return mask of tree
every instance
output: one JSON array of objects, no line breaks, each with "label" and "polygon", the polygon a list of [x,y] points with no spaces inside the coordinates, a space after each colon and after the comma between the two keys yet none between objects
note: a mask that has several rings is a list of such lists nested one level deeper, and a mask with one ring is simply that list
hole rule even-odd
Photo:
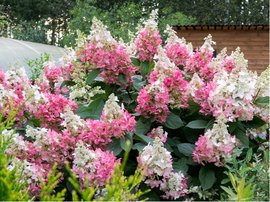
[{"label": "tree", "polygon": [[[173,9],[183,13],[187,15],[188,14],[196,18],[198,23],[198,24],[209,25],[225,25],[236,24],[240,25],[243,24],[247,25],[256,24],[268,24],[269,20],[269,0],[218,0],[220,1],[212,0],[207,1],[203,0],[192,0],[194,1],[186,0],[181,0],[181,4],[177,1],[172,1],[168,2]],[[166,1],[161,1],[164,3]]]},{"label": "tree", "polygon": [[161,4],[159,4],[159,1],[140,1],[136,0],[120,1],[82,0],[78,0],[77,3],[71,11],[71,19],[68,25],[69,30],[66,35],[64,39],[64,43],[69,46],[75,44],[75,40],[77,37],[76,30],[80,30],[86,34],[89,34],[92,18],[95,16],[105,24],[107,25],[109,29],[115,37],[120,38],[127,42],[130,40],[130,36],[128,35],[128,31],[129,31],[135,34],[137,32],[137,28],[138,24],[141,24],[142,20],[148,18],[150,13],[154,9],[159,9],[159,29],[164,30],[167,24],[176,24],[180,22],[182,24],[196,24],[196,19],[188,15],[186,15],[178,11],[174,11],[170,6],[165,6],[161,8]]},{"label": "tree", "polygon": [[[75,0],[46,0],[42,1],[38,0],[0,0],[0,4],[5,8],[2,10],[6,10],[7,16],[10,21],[10,25],[15,32],[15,38],[25,39],[29,40],[42,42],[47,43],[54,45],[58,44],[61,37],[61,33],[65,32],[67,26],[67,22],[70,16],[69,11],[73,6],[75,4]],[[50,33],[49,40],[48,42],[46,34]],[[36,33],[41,35],[39,37],[35,37]],[[22,34],[18,34],[19,31]],[[28,36],[33,35],[35,36]]]}]

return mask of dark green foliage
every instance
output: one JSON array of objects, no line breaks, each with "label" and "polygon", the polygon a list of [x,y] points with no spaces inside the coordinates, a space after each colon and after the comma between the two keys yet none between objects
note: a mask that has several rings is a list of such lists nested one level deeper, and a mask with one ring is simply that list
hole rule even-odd
[{"label": "dark green foliage", "polygon": [[201,168],[199,174],[199,178],[202,188],[206,190],[207,189],[211,188],[215,182],[216,180],[215,174],[214,170],[213,170],[210,168],[206,166]]}]

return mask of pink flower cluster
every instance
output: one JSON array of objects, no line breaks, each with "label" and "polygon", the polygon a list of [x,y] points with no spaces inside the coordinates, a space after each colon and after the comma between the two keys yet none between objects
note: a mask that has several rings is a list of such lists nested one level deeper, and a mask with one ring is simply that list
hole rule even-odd
[{"label": "pink flower cluster", "polygon": [[134,132],[136,123],[135,118],[124,109],[121,108],[117,103],[118,99],[111,93],[108,100],[105,104],[100,120],[93,120],[89,119],[86,124],[89,129],[84,131],[79,135],[79,139],[83,140],[83,142],[100,147],[104,147],[105,146],[112,141],[112,138],[119,138],[125,136],[127,132]]},{"label": "pink flower cluster", "polygon": [[155,20],[156,14],[155,12],[151,12],[150,19],[146,22],[145,23],[145,28],[141,29],[136,39],[135,40],[135,47],[137,54],[138,59],[142,62],[145,61],[152,61],[155,54],[157,53],[158,47],[162,42],[161,36],[158,31],[157,26],[157,24]]},{"label": "pink flower cluster", "polygon": [[175,63],[175,65],[179,67],[182,66],[186,66],[186,64],[190,56],[189,52],[185,44],[184,44],[180,42],[175,42],[177,43],[167,43],[165,47],[166,53],[168,57],[169,57],[171,61]]},{"label": "pink flower cluster", "polygon": [[14,164],[18,164],[20,174],[22,174],[21,180],[26,181],[28,185],[29,193],[34,196],[38,196],[40,189],[40,180],[46,181],[48,174],[56,162],[61,169],[67,162],[71,162],[73,158],[72,154],[74,150],[74,145],[76,144],[76,140],[69,132],[65,131],[61,133],[50,129],[42,128],[34,128],[27,126],[25,136],[32,141],[29,141],[17,134],[16,138],[13,138],[13,141],[9,148],[6,152],[10,155],[15,156],[18,162]]},{"label": "pink flower cluster", "polygon": [[207,83],[203,83],[201,87],[195,91],[194,97],[194,101],[198,103],[201,107],[200,112],[203,114],[207,115],[211,114],[213,109],[208,101],[210,96],[210,94],[215,88],[215,83],[211,82]]},{"label": "pink flower cluster", "polygon": [[208,81],[212,79],[216,72],[216,68],[214,68],[211,64],[214,50],[211,45],[216,43],[212,41],[212,37],[213,36],[209,35],[205,38],[205,42],[204,43],[201,47],[196,49],[195,52],[192,53],[188,59],[187,57],[186,66],[185,65],[184,68],[185,72],[186,72],[192,75],[192,74],[197,73],[204,81]]},{"label": "pink flower cluster", "polygon": [[62,72],[61,68],[58,67],[53,65],[54,64],[50,64],[46,66],[45,67],[44,69],[46,78],[51,82],[55,82],[59,80],[60,77],[62,77]]},{"label": "pink flower cluster", "polygon": [[208,51],[203,52],[199,49],[198,49],[190,56],[192,57],[188,58],[187,64],[184,68],[185,71],[192,74],[197,73],[205,80],[208,81],[212,79],[215,73],[215,69],[212,69],[210,65],[213,55],[213,52],[206,50]]},{"label": "pink flower cluster", "polygon": [[36,118],[42,121],[42,125],[45,127],[51,127],[53,128],[58,126],[62,123],[63,119],[61,117],[61,113],[64,113],[64,110],[68,105],[74,112],[77,108],[77,104],[74,102],[70,100],[59,94],[54,94],[46,93],[45,95],[44,93],[45,99],[45,101],[37,104],[37,105],[34,112],[33,113]]},{"label": "pink flower cluster", "polygon": [[149,84],[140,90],[137,100],[138,105],[135,111],[145,117],[153,117],[157,121],[161,123],[165,122],[167,117],[169,114],[169,106],[172,108],[184,108],[188,107],[188,95],[187,91],[188,83],[182,76],[182,72],[172,63],[170,61],[161,47],[159,47],[157,58],[154,69],[152,71],[149,78]]},{"label": "pink flower cluster", "polygon": [[146,28],[142,30],[141,30],[138,36],[138,38],[136,38],[135,42],[137,54],[138,59],[143,62],[144,61],[152,61],[154,56],[157,52],[158,47],[162,42],[161,37],[158,31],[157,30],[153,30],[153,31]]},{"label": "pink flower cluster", "polygon": [[90,69],[101,69],[102,73],[100,75],[107,83],[111,84],[115,84],[124,85],[119,80],[119,76],[123,75],[128,84],[132,83],[132,79],[131,77],[135,74],[136,68],[132,66],[131,60],[124,46],[113,39],[110,33],[106,28],[100,21],[93,17],[93,23],[91,33],[88,39],[89,43],[85,44],[84,48],[78,51],[78,56],[83,64]]},{"label": "pink flower cluster", "polygon": [[168,106],[169,102],[169,93],[167,88],[163,85],[160,85],[157,81],[156,83],[147,85],[141,89],[137,98],[137,100],[138,104],[136,108],[136,112],[143,116],[147,118],[153,117],[157,122],[163,123],[167,120],[166,119],[169,114],[169,110]]},{"label": "pink flower cluster", "polygon": [[167,132],[163,130],[162,126],[160,126],[156,128],[151,129],[153,130],[147,134],[147,136],[153,139],[158,138],[159,138],[162,143],[165,143],[167,141],[167,137],[168,133]]},{"label": "pink flower cluster", "polygon": [[124,75],[128,83],[131,83],[132,81],[131,77],[133,76],[136,70],[136,68],[132,66],[131,61],[131,60],[124,47],[120,44],[115,44],[111,45],[108,47],[100,47],[91,42],[87,44],[86,43],[86,47],[83,53],[86,56],[82,60],[83,63],[87,62],[93,66],[93,67],[90,68],[97,68],[102,69],[103,72],[100,75],[107,83],[112,84],[120,84],[119,81],[119,77],[120,75]]},{"label": "pink flower cluster", "polygon": [[226,124],[221,120],[217,120],[217,124],[214,124],[213,129],[209,130],[203,135],[201,135],[195,144],[195,149],[193,152],[193,161],[204,165],[204,163],[213,163],[217,166],[222,166],[224,165],[226,156],[228,156],[232,154],[233,150],[236,146],[236,140],[234,136],[232,136],[228,133]]},{"label": "pink flower cluster", "polygon": [[164,198],[169,199],[176,199],[187,194],[187,178],[180,172],[177,173],[173,172],[172,163],[172,157],[169,151],[167,151],[160,139],[157,136],[154,140],[153,145],[146,146],[137,158],[138,164],[145,176],[145,183],[152,188],[156,187],[165,192]]},{"label": "pink flower cluster", "polygon": [[[236,119],[243,120],[252,120],[255,113],[256,109],[253,103],[254,99],[256,95],[256,89],[257,75],[247,69],[247,62],[238,48],[230,57],[224,54],[224,52],[217,56],[217,59],[212,61],[211,65],[216,72],[211,80],[207,80],[201,77],[196,73],[193,75],[192,79],[189,84],[189,91],[191,98],[201,106],[200,112],[206,115],[211,115],[217,118],[221,115],[224,115],[228,121],[235,121]],[[223,64],[229,58],[230,61],[229,64],[234,64],[229,67]]]},{"label": "pink flower cluster", "polygon": [[[111,175],[114,170],[115,166],[120,163],[120,161],[116,159],[112,152],[107,151],[103,151],[100,149],[91,150],[86,147],[83,143],[82,141],[79,141],[75,150],[74,155],[74,164],[72,168],[72,170],[79,178],[83,186],[91,186],[93,185],[102,187],[103,186],[104,186],[107,180],[110,179]],[[85,184],[87,182],[90,184]]]},{"label": "pink flower cluster", "polygon": [[64,166],[66,162],[72,160],[72,155],[76,141],[75,137],[71,135],[68,131],[64,131],[60,133],[50,129],[40,128],[28,128],[25,135],[34,139],[34,141],[32,142],[25,140],[24,143],[25,147],[20,150],[17,156],[21,159],[25,159],[29,162],[42,167],[48,172],[56,162],[60,166]]},{"label": "pink flower cluster", "polygon": [[24,114],[24,103],[27,98],[25,92],[26,89],[30,87],[30,82],[24,70],[24,69],[15,68],[11,70],[10,70],[5,73],[1,70],[0,71],[0,108],[1,112],[4,107],[3,105],[5,105],[5,109],[4,113],[6,116],[9,112],[9,109],[12,108],[16,110],[19,110],[16,116],[16,120],[20,120]]}]

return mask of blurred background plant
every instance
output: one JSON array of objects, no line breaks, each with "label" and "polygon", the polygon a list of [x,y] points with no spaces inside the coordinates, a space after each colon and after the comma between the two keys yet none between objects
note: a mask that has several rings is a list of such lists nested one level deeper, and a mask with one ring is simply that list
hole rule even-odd
[{"label": "blurred background plant", "polygon": [[5,131],[10,130],[12,126],[15,121],[15,117],[17,113],[17,110],[13,110],[12,103],[9,108],[9,112],[7,116],[4,114],[5,110],[3,110],[3,109],[7,109],[7,106],[3,105],[3,107],[4,108],[0,111],[0,194],[0,201],[21,201],[19,200],[25,201],[29,199],[27,187],[24,182],[20,179],[22,173],[17,173],[18,169],[15,165],[15,168],[11,170],[7,168],[9,168],[13,157],[9,156],[6,154],[6,150],[12,142],[13,135],[12,131],[10,137],[5,137],[1,134]]},{"label": "blurred background plant", "polygon": [[50,61],[51,57],[49,53],[42,53],[39,58],[31,60],[29,60],[27,61],[27,65],[28,65],[31,72],[30,74],[31,76],[31,80],[34,81],[39,77],[41,72],[43,71],[44,67],[44,65],[45,63]]},{"label": "blurred background plant", "polygon": [[194,25],[198,24],[203,25],[239,25],[268,24],[269,20],[269,0],[227,0],[217,1],[211,0],[207,1],[199,0],[194,1],[184,0],[179,1],[151,0],[144,1],[134,0],[122,0],[118,1],[114,0],[49,0],[45,1],[33,0],[0,0],[0,36],[8,36],[13,38],[54,45],[63,46],[71,46],[75,44],[76,34],[77,29],[87,34],[89,33],[92,19],[94,15],[104,22],[112,31],[113,35],[127,42],[130,38],[127,30],[134,33],[138,24],[144,19],[147,18],[151,10],[158,9],[159,13],[159,27],[162,32],[166,24],[175,25]]},{"label": "blurred background plant", "polygon": [[[241,155],[241,150],[236,151],[232,157],[228,160],[225,173],[228,177],[223,180],[223,183],[228,186],[220,186],[226,192],[221,195],[223,200],[236,201],[267,201],[269,198],[269,156],[268,141],[258,148],[256,153],[253,153],[253,149],[249,148],[246,152],[246,156]],[[241,161],[239,158],[242,157]]]}]

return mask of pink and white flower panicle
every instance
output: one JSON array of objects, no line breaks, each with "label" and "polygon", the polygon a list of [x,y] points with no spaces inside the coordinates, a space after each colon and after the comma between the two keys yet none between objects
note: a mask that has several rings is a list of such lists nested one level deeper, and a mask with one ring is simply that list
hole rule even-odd
[{"label": "pink and white flower panicle", "polygon": [[85,44],[85,47],[78,50],[78,56],[83,64],[86,64],[87,71],[91,71],[93,69],[100,69],[103,71],[100,75],[107,83],[112,84],[118,84],[122,85],[124,84],[119,82],[119,77],[121,74],[124,75],[126,80],[128,84],[132,83],[132,79],[131,77],[135,74],[136,68],[132,66],[131,60],[123,44],[118,43],[111,35],[109,31],[107,30],[106,26],[102,24],[102,22],[98,20],[94,17],[92,24],[91,32],[88,38],[89,42]]},{"label": "pink and white flower panicle", "polygon": [[[91,150],[86,147],[82,141],[79,141],[76,146],[74,154],[74,158],[72,170],[79,178],[82,185],[84,187],[85,185],[90,186],[94,185],[100,187],[104,186],[107,180],[110,179],[112,173],[116,165],[120,163],[120,161],[116,159],[112,152],[107,151],[103,151],[100,149]],[[89,184],[85,184],[83,183],[88,182]]]},{"label": "pink and white flower panicle", "polygon": [[152,188],[158,188],[165,193],[162,197],[168,199],[174,199],[174,200],[187,194],[187,178],[183,175],[181,171],[177,172],[173,172],[172,163],[172,157],[170,153],[164,146],[159,137],[156,137],[154,140],[153,145],[146,146],[140,154],[137,159],[138,165],[142,169],[145,176],[145,183]]},{"label": "pink and white flower panicle", "polygon": [[109,98],[105,104],[100,120],[94,120],[90,119],[86,121],[86,126],[87,124],[88,129],[84,131],[79,135],[79,139],[80,139],[89,144],[95,146],[106,146],[110,142],[111,142],[113,137],[117,138],[125,136],[127,132],[135,132],[135,126],[136,122],[134,117],[127,112],[123,107],[121,108],[118,104],[118,98],[114,94],[110,94]]},{"label": "pink and white flower panicle", "polygon": [[224,117],[219,117],[221,118],[217,119],[217,123],[214,124],[212,130],[208,129],[204,135],[201,135],[195,144],[195,149],[193,152],[193,160],[196,162],[204,165],[206,163],[213,163],[217,166],[223,166],[225,162],[224,161],[226,156],[230,156],[232,154],[233,150],[237,145],[237,142],[235,136],[232,136],[228,133],[227,126],[224,121]]},{"label": "pink and white flower panicle", "polygon": [[137,54],[138,59],[143,62],[144,61],[152,61],[154,56],[157,52],[158,47],[162,42],[161,36],[158,31],[157,24],[155,19],[157,15],[157,11],[155,9],[151,14],[149,20],[145,22],[145,26],[144,27],[139,33],[136,39],[135,38],[135,43]]}]

